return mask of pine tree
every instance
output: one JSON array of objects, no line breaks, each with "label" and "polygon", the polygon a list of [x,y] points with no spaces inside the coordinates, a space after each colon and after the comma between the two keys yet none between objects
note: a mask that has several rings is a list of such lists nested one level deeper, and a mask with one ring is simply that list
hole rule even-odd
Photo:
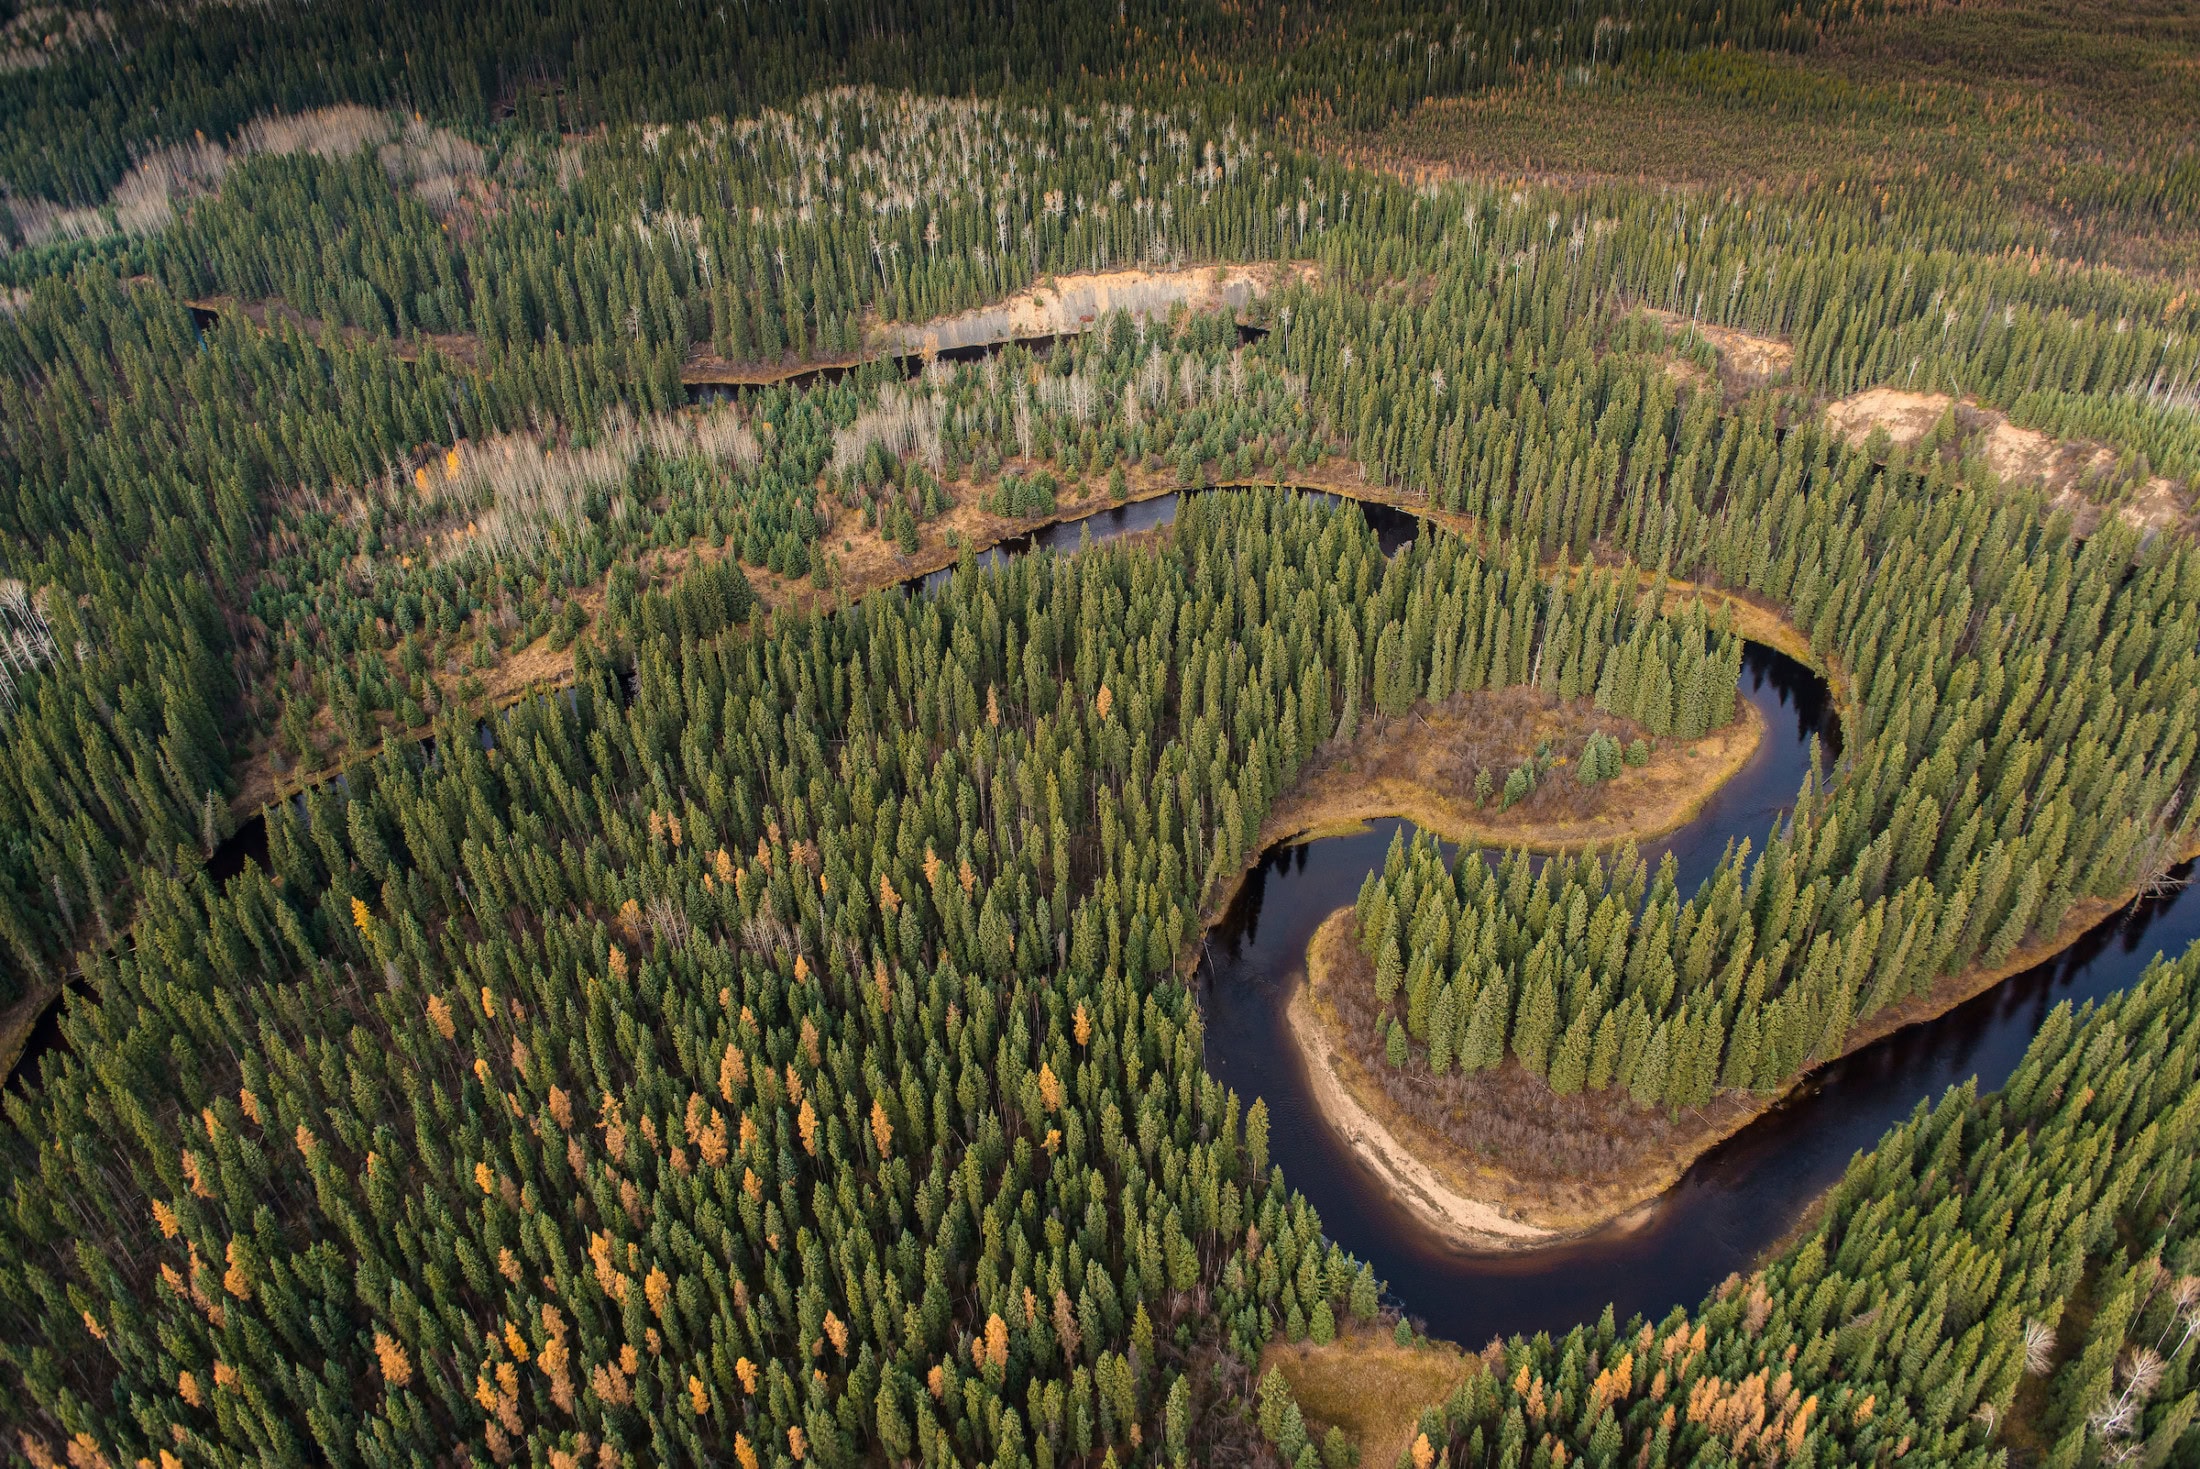
[{"label": "pine tree", "polygon": [[1559,1095],[1569,1095],[1581,1090],[1587,1080],[1592,1040],[1596,1027],[1589,1010],[1583,1009],[1575,1013],[1562,1035],[1556,1053],[1552,1056],[1549,1068],[1548,1082],[1553,1092]]},{"label": "pine tree", "polygon": [[1375,993],[1377,1006],[1387,1009],[1395,998],[1403,977],[1395,910],[1386,911],[1384,924],[1376,944]]},{"label": "pine tree", "polygon": [[1506,1050],[1512,1017],[1509,981],[1500,973],[1486,978],[1478,989],[1465,1045],[1461,1049],[1462,1067],[1471,1064],[1475,1069],[1490,1070],[1501,1064]]},{"label": "pine tree", "polygon": [[1549,1067],[1551,1047],[1558,1021],[1558,1004],[1555,990],[1548,976],[1544,975],[1531,982],[1523,997],[1512,1037],[1512,1051],[1528,1071],[1538,1076],[1545,1075]]},{"label": "pine tree", "polygon": [[1653,1107],[1665,1104],[1671,1085],[1671,1054],[1672,1042],[1669,1024],[1660,1023],[1651,1031],[1648,1042],[1626,1083],[1639,1106]]},{"label": "pine tree", "polygon": [[1429,1024],[1429,1067],[1438,1077],[1447,1074],[1451,1067],[1453,1038],[1458,1026],[1454,987],[1447,984],[1438,989]]},{"label": "pine tree", "polygon": [[1583,1086],[1589,1091],[1601,1091],[1615,1080],[1619,1054],[1620,1034],[1615,1012],[1606,1009],[1598,1021],[1584,1071]]}]

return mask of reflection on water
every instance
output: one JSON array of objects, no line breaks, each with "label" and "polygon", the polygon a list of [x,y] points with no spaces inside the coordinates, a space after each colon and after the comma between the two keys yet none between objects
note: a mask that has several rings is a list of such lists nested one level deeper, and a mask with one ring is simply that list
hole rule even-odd
[{"label": "reflection on water", "polygon": [[[1606,1305],[1656,1318],[1675,1305],[1693,1306],[1730,1272],[1745,1270],[1847,1166],[1919,1103],[1974,1075],[1989,1090],[2006,1079],[2055,1002],[2104,998],[2132,982],[2157,951],[2178,952],[2200,935],[2200,890],[2138,905],[2105,923],[2063,954],[1933,1021],[1915,1026],[1822,1069],[1801,1092],[1704,1157],[1646,1217],[1567,1244],[1507,1254],[1474,1253],[1447,1244],[1392,1202],[1369,1168],[1336,1136],[1315,1105],[1284,1017],[1313,931],[1327,914],[1350,902],[1403,823],[1384,820],[1361,832],[1268,853],[1209,937],[1201,987],[1209,1069],[1247,1101],[1264,1096],[1271,1113],[1272,1156],[1319,1211],[1330,1237],[1372,1265],[1432,1333],[1475,1347],[1490,1337],[1593,1322]],[[1835,736],[1823,684],[1785,656],[1752,645],[1746,653],[1742,690],[1766,718],[1767,737],[1750,761],[1687,828],[1643,850],[1651,861],[1672,850],[1686,895],[1713,869],[1729,841],[1747,836],[1758,848],[1807,773],[1812,735],[1832,750]]]},{"label": "reflection on water", "polygon": [[[1283,1015],[1314,927],[1351,899],[1403,823],[1383,820],[1362,833],[1275,850],[1265,856],[1209,938],[1201,973],[1209,1070],[1247,1099],[1265,1097],[1271,1110],[1272,1154],[1319,1210],[1330,1236],[1369,1262],[1434,1333],[1474,1345],[1494,1334],[1564,1328],[1595,1318],[1609,1301],[1622,1317],[1694,1304],[1731,1271],[1745,1269],[1847,1165],[1920,1102],[1973,1075],[1988,1089],[2006,1079],[2054,1003],[2102,998],[2131,983],[2156,951],[2177,952],[2200,936],[2200,892],[2192,889],[2121,912],[2062,955],[1934,1021],[1906,1030],[1820,1071],[1801,1092],[1702,1159],[1645,1220],[1560,1246],[1497,1256],[1459,1250],[1438,1239],[1397,1206],[1315,1109]],[[1671,851],[1685,895],[1710,874],[1731,840],[1761,844],[1808,774],[1814,738],[1828,764],[1839,754],[1838,731],[1823,682],[1786,656],[1752,645],[1745,654],[1742,692],[1764,716],[1767,738],[1689,826],[1642,850],[1652,863]],[[1172,523],[1182,496],[1174,493],[1005,541],[978,559],[992,567],[1028,549],[1065,551]],[[251,860],[267,865],[265,820],[255,816],[215,852],[208,872],[224,882]],[[1388,556],[1413,539],[1420,522],[1395,508],[1356,501]],[[55,1005],[42,1016],[11,1086],[36,1075],[39,1056],[66,1048]],[[941,570],[906,585],[932,591],[953,573]]]},{"label": "reflection on water", "polygon": [[[1054,523],[1002,541],[974,557],[980,568],[997,568],[1014,557],[1037,549],[1071,553],[1088,544],[1096,544],[1173,523],[1181,496],[1174,492],[1157,498],[1110,507],[1080,520]],[[929,594],[949,582],[957,568],[950,566],[910,580],[903,586]]]},{"label": "reflection on water", "polygon": [[80,978],[71,982],[60,995],[39,1014],[6,1084],[21,1093],[38,1074],[38,1064],[48,1055],[72,1051],[59,1023],[67,992],[88,993],[88,988]]},{"label": "reflection on water", "polygon": [[264,815],[256,814],[239,825],[235,833],[216,848],[205,869],[218,885],[241,873],[248,861],[255,863],[264,871],[270,868],[269,838]]},{"label": "reflection on water", "polygon": [[[1070,332],[993,338],[940,348],[929,354],[922,351],[889,352],[877,357],[815,366],[775,376],[762,373],[756,381],[682,380],[690,405],[730,403],[774,388],[803,392],[820,385],[836,385],[868,365],[890,363],[905,381],[919,377],[934,360],[955,363],[977,362],[1017,346],[1040,360],[1048,359],[1054,347],[1084,334],[1085,328]],[[1237,343],[1243,347],[1266,338],[1271,328],[1241,320],[1236,323]],[[189,307],[201,335],[219,319],[214,310]]]},{"label": "reflection on water", "polygon": [[[997,568],[1015,556],[1039,549],[1064,553],[1173,523],[1185,491],[1174,491],[1152,499],[1111,507],[1078,520],[1056,522],[999,542],[974,558],[981,568]],[[1395,507],[1366,501],[1346,501],[1327,491],[1299,490],[1306,497],[1328,505],[1354,504],[1377,537],[1380,552],[1387,557],[1413,541],[1422,524],[1415,515]],[[945,567],[901,584],[912,591],[931,592],[946,584],[957,568]]]}]

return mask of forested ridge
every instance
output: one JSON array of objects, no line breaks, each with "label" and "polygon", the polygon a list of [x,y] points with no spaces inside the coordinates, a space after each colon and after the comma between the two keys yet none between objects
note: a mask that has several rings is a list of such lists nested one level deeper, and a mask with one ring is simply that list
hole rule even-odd
[{"label": "forested ridge", "polygon": [[[1627,723],[1476,774],[1472,800],[1507,808],[1549,781],[1600,783],[1734,719],[1743,630],[1783,626],[1840,691],[1840,747],[1692,893],[1628,848],[1544,858],[1401,841],[1350,911],[1388,1066],[1407,1076],[1510,1070],[1551,1101],[1595,1093],[1622,1119],[1777,1093],[1883,1021],[2164,882],[2195,844],[2200,558],[2190,536],[2200,294],[1962,189],[1677,191],[1620,182],[1421,181],[1349,165],[1329,133],[1575,68],[1686,75],[1692,47],[1800,48],[1865,7],[1726,7],[1097,11],[1064,22],[1045,6],[508,12],[214,7],[17,14],[0,74],[0,477],[0,1005],[82,978],[56,1049],[9,1085],[0,1137],[0,1443],[29,1464],[342,1463],[1346,1463],[1356,1451],[1253,1370],[1270,1345],[1413,1327],[1269,1160],[1267,1109],[1209,1076],[1192,961],[1300,770],[1455,699],[1511,689]],[[1797,1239],[1687,1313],[1502,1342],[1414,1427],[1413,1464],[2181,1463],[2195,1407],[2189,955],[2093,1012],[2058,1012],[2003,1093],[1953,1092],[1859,1160]],[[2085,450],[2069,484],[2005,474],[1949,419],[1910,448],[1839,430],[1825,405],[1870,387],[1941,393]],[[1052,340],[896,362],[897,330],[1096,272],[1124,272],[1113,301]],[[1188,492],[1161,535],[980,569],[978,540],[1170,484]],[[1290,485],[1335,487],[1424,512],[1421,537],[1387,559],[1361,517]],[[268,859],[218,881],[206,866],[241,821],[265,814]],[[699,360],[786,380],[690,402]],[[1237,307],[1155,283],[1250,266]],[[2176,232],[2176,177],[2128,209]],[[890,586],[962,552],[937,592]],[[1778,365],[1733,372],[1739,339]]]},{"label": "forested ridge", "polygon": [[1265,121],[1287,112],[1371,122],[1423,98],[1487,85],[1521,64],[1562,63],[1717,44],[1799,46],[1860,6],[1813,0],[1685,1],[1648,14],[1605,3],[1560,13],[1528,0],[1484,6],[1471,17],[1416,0],[1336,12],[1305,4],[1077,7],[931,3],[899,8],[835,0],[803,8],[563,5],[551,8],[496,5],[454,12],[428,4],[319,6],[299,16],[212,5],[181,12],[145,2],[112,6],[70,46],[49,13],[28,12],[27,39],[57,38],[33,61],[24,46],[0,124],[9,141],[0,172],[25,193],[77,204],[98,198],[150,147],[226,135],[256,116],[345,103],[414,111],[479,125],[510,117],[546,131],[752,113],[832,84],[871,84],[939,95],[999,94],[1021,102],[1074,87],[1114,102],[1153,103],[1194,88],[1212,115]]}]

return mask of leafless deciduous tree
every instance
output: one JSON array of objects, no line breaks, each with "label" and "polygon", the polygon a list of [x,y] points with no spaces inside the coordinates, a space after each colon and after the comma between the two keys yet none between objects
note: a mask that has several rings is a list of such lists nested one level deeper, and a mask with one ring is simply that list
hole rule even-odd
[{"label": "leafless deciduous tree", "polygon": [[56,656],[55,644],[45,618],[21,581],[13,579],[0,580],[0,709],[13,710],[17,682]]}]

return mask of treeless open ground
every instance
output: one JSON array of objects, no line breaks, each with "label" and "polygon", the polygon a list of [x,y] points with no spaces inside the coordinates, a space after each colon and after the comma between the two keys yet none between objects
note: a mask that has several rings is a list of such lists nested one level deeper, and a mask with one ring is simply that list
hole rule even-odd
[{"label": "treeless open ground", "polygon": [[[1078,334],[1120,307],[1142,321],[1162,318],[1179,306],[1198,311],[1242,308],[1288,283],[1319,280],[1319,267],[1311,261],[1209,264],[1170,270],[1130,269],[1053,275],[999,302],[920,322],[874,322],[866,329],[864,346],[854,352],[740,361],[719,356],[706,342],[692,347],[681,368],[680,381],[689,386],[767,386],[822,371],[845,370],[883,357],[928,356],[944,351],[1002,344],[1012,340]],[[251,300],[219,295],[187,300],[186,307],[208,311],[236,310],[264,330],[286,321],[311,336],[319,336],[325,325],[278,297]],[[471,332],[419,333],[389,339],[397,357],[416,360],[424,342],[469,367],[479,363],[480,339]],[[386,334],[359,327],[343,327],[340,334],[355,343]]]},{"label": "treeless open ground", "polygon": [[[1660,835],[1687,823],[1714,790],[1739,770],[1763,739],[1763,722],[1754,705],[1738,699],[1735,721],[1695,742],[1661,742],[1643,767],[1626,767],[1613,779],[1583,786],[1575,777],[1574,757],[1591,732],[1606,733],[1625,744],[1642,734],[1630,721],[1597,709],[1587,699],[1565,702],[1525,686],[1457,695],[1440,705],[1421,704],[1396,719],[1370,719],[1349,746],[1321,751],[1302,772],[1298,784],[1278,800],[1262,832],[1262,845],[1386,816],[1404,816],[1454,842],[1545,850],[1608,845]],[[1527,798],[1502,811],[1492,800],[1479,808],[1472,797],[1476,772],[1488,769],[1495,789],[1547,739],[1559,758]]]},{"label": "treeless open ground", "polygon": [[1692,331],[1719,351],[1721,379],[1729,397],[1740,397],[1784,379],[1794,363],[1792,346],[1782,339],[1751,334],[1734,328],[1690,319],[1667,309],[1645,308],[1644,314],[1664,325],[1670,331]]},{"label": "treeless open ground", "polygon": [[[319,337],[326,328],[323,321],[299,311],[280,296],[257,300],[245,300],[223,294],[184,301],[188,308],[218,313],[235,309],[256,326],[268,331],[280,323],[290,324],[309,337]],[[388,338],[394,356],[411,362],[420,358],[422,342],[431,345],[444,355],[470,367],[477,364],[480,353],[479,339],[472,333],[420,333],[413,336]],[[358,326],[338,327],[341,336],[354,344],[384,335]]]},{"label": "treeless open ground", "polygon": [[2110,512],[2145,533],[2195,525],[2195,511],[2172,479],[2157,475],[2123,487],[2116,486],[2117,456],[2112,446],[2092,441],[2056,439],[2043,432],[2013,425],[2002,412],[1944,394],[1923,394],[1878,386],[1828,404],[1824,412],[1829,426],[1854,445],[1864,446],[1876,431],[1883,432],[1889,449],[1909,453],[1924,441],[1953,409],[1958,436],[1951,452],[1975,451],[1998,479],[2011,484],[2033,484],[2050,491],[2053,507],[2072,511],[2078,535],[2090,535]]},{"label": "treeless open ground", "polygon": [[2053,227],[2054,254],[2167,273],[2193,267],[2196,246],[2180,218],[2156,210],[2148,184],[2175,176],[2191,116],[2192,58],[2200,38],[2200,11],[2177,0],[1968,0],[1961,4],[1905,4],[1827,24],[1813,45],[1797,53],[1722,50],[1574,67],[1516,66],[1506,84],[1423,104],[1370,131],[1309,128],[1304,142],[1328,154],[1419,182],[1456,177],[1583,188],[1606,179],[1634,180],[1681,197],[1747,190],[1775,204],[1840,200],[1862,213],[1927,189],[1963,212],[2020,227]]},{"label": "treeless open ground", "polygon": [[1457,1386],[1483,1367],[1480,1359],[1440,1343],[1399,1346],[1387,1332],[1354,1324],[1327,1345],[1286,1342],[1278,1335],[1265,1350],[1256,1373],[1263,1378],[1271,1367],[1280,1370],[1317,1442],[1329,1425],[1341,1428],[1359,1447],[1363,1469],[1389,1469],[1412,1444],[1421,1410],[1447,1399]]}]

